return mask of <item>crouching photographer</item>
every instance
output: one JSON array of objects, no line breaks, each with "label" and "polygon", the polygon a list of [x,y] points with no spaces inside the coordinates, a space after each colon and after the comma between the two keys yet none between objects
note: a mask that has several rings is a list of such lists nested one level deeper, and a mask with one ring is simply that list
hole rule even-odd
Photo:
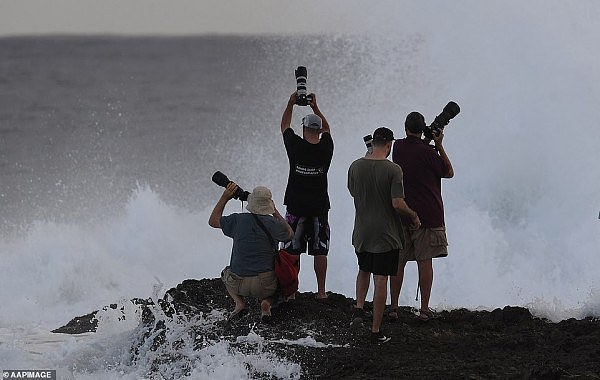
[{"label": "crouching photographer", "polygon": [[[222,271],[221,278],[225,285],[228,292],[235,302],[235,308],[229,319],[243,316],[248,311],[243,297],[257,297],[261,302],[261,321],[267,323],[271,320],[271,307],[278,284],[274,269],[274,259],[277,249],[272,243],[288,241],[293,237],[293,231],[275,207],[271,192],[268,188],[261,186],[256,187],[247,197],[247,209],[250,213],[234,213],[227,216],[223,216],[225,205],[238,194],[241,189],[233,182],[229,182],[210,215],[208,223],[212,227],[221,229],[223,234],[233,239],[233,244],[229,266]],[[266,235],[267,230],[273,238]]]}]

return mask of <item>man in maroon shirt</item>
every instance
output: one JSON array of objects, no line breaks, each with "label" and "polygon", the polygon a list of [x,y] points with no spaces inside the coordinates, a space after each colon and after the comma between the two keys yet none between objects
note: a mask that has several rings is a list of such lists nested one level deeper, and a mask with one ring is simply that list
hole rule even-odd
[{"label": "man in maroon shirt", "polygon": [[443,203],[441,193],[441,178],[452,178],[454,174],[451,163],[442,145],[443,135],[442,131],[433,137],[435,147],[428,144],[431,140],[423,140],[421,136],[426,125],[423,116],[417,112],[411,112],[407,117],[405,123],[406,138],[397,140],[394,145],[392,158],[394,162],[401,166],[404,176],[405,201],[410,208],[416,211],[421,221],[421,226],[417,229],[410,229],[406,227],[411,224],[409,220],[403,220],[405,239],[405,249],[401,251],[397,275],[391,277],[391,309],[388,315],[391,319],[397,318],[398,300],[403,280],[404,268],[407,261],[415,260],[418,266],[419,280],[419,286],[421,290],[421,305],[419,318],[424,321],[430,318],[429,302],[433,280],[432,258],[447,256],[447,241],[445,229]]}]

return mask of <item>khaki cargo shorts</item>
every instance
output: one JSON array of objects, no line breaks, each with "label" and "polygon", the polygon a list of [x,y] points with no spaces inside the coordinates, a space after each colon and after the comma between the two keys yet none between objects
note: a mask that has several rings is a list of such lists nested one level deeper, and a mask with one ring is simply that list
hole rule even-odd
[{"label": "khaki cargo shorts", "polygon": [[278,283],[274,271],[260,273],[259,275],[247,277],[239,276],[231,271],[229,265],[221,272],[221,279],[227,287],[228,287],[239,296],[249,296],[256,297],[262,300],[263,299],[273,296],[277,289]]},{"label": "khaki cargo shorts", "polygon": [[403,226],[405,241],[404,247],[400,253],[400,261],[421,261],[433,258],[444,257],[448,256],[446,231],[445,227],[427,228],[422,227],[416,230],[411,230]]}]

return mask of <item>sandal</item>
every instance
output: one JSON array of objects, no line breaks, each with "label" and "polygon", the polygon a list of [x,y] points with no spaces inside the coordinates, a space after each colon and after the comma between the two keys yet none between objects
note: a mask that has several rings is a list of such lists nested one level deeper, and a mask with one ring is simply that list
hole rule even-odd
[{"label": "sandal", "polygon": [[262,314],[260,318],[260,322],[267,325],[272,323],[272,315]]},{"label": "sandal", "polygon": [[246,307],[237,311],[233,311],[228,318],[229,321],[240,319],[246,315],[249,311],[250,310]]},{"label": "sandal", "polygon": [[429,320],[434,318],[434,314],[432,310],[430,309],[429,309],[425,311],[421,310],[419,313],[418,317],[420,321],[425,322],[429,321]]},{"label": "sandal", "polygon": [[399,320],[398,309],[397,307],[393,307],[389,309],[388,309],[386,314],[387,320],[391,322],[395,322]]}]

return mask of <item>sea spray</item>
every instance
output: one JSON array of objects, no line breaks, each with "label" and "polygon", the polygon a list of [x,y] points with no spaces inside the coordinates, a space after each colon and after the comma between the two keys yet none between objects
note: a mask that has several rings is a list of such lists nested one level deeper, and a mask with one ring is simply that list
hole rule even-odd
[{"label": "sea spray", "polygon": [[73,339],[61,344],[57,352],[49,357],[56,364],[79,378],[93,373],[126,378],[153,378],[157,376],[166,379],[224,378],[245,379],[260,376],[293,379],[300,378],[300,366],[278,356],[269,350],[264,339],[251,329],[246,338],[221,335],[227,314],[223,309],[210,309],[210,305],[202,305],[193,312],[185,314],[175,311],[168,295],[164,298],[138,302],[124,301],[97,312],[95,317],[98,321],[97,331],[78,342]]}]

